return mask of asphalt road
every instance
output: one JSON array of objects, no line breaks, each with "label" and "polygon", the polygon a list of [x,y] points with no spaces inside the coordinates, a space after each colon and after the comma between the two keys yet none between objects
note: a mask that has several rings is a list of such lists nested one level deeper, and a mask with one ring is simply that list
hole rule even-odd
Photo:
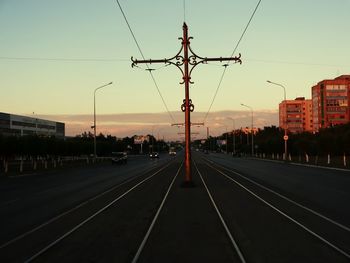
[{"label": "asphalt road", "polygon": [[350,172],[323,169],[251,159],[236,158],[223,154],[205,154],[194,151],[192,173],[194,187],[184,188],[182,184],[184,176],[183,155],[179,153],[176,158],[163,155],[154,161],[146,157],[131,158],[127,165],[114,166],[110,164],[65,170],[15,178],[0,178],[0,262],[221,262],[350,262],[350,209],[347,203],[350,199]]}]

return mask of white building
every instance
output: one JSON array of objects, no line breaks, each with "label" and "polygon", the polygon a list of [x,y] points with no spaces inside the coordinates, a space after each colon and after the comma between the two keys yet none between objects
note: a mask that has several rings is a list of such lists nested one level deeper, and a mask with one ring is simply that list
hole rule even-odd
[{"label": "white building", "polygon": [[0,112],[0,135],[9,136],[18,136],[31,135],[50,136],[54,136],[60,138],[65,138],[65,125],[64,123],[47,120],[36,118],[29,117]]}]

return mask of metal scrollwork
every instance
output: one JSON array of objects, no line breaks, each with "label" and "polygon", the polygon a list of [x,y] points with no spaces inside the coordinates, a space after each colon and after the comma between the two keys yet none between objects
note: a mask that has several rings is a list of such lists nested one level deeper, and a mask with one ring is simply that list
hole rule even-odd
[{"label": "metal scrollwork", "polygon": [[183,112],[185,112],[186,108],[186,102],[185,104],[186,100],[184,98],[183,103],[181,106],[182,113]]},{"label": "metal scrollwork", "polygon": [[[194,104],[193,104],[191,99],[189,99],[189,109],[192,113],[194,110]],[[183,99],[183,105],[182,103],[181,108],[182,112],[185,112],[186,110],[186,101],[187,100]]]},{"label": "metal scrollwork", "polygon": [[194,110],[194,104],[192,104],[192,100],[190,98],[189,100],[189,104],[190,112],[193,112]]}]

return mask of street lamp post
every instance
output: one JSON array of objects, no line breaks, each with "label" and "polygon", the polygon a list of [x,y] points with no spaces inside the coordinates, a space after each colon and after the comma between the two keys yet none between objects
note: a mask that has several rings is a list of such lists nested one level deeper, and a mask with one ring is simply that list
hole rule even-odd
[{"label": "street lamp post", "polygon": [[227,118],[232,120],[233,128],[232,134],[233,136],[233,155],[237,154],[236,153],[235,144],[235,120],[233,118],[229,117],[227,117]]},{"label": "street lamp post", "polygon": [[287,112],[286,95],[286,88],[281,84],[277,83],[267,80],[268,83],[282,87],[284,92],[285,111],[285,115],[283,120],[284,124],[283,126],[284,130],[284,160],[288,159],[287,158],[288,149],[287,148],[287,143],[288,137],[287,132],[288,128],[287,117]]},{"label": "street lamp post", "polygon": [[253,109],[252,107],[241,103],[241,107],[242,106],[249,108],[251,111],[251,130],[252,136],[251,151],[252,157],[254,154],[254,138],[253,123]]},{"label": "street lamp post", "polygon": [[96,161],[97,154],[96,153],[96,94],[97,90],[101,89],[102,88],[112,84],[114,82],[111,82],[109,83],[96,88],[94,91],[94,126],[92,127],[94,130],[94,160]]}]

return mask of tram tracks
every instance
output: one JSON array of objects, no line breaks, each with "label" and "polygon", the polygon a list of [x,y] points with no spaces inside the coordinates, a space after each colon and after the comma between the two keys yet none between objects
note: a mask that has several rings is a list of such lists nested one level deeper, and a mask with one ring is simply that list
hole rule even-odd
[{"label": "tram tracks", "polygon": [[157,176],[164,176],[164,171],[174,164],[174,160],[160,167],[148,169],[140,175],[132,177],[124,181],[112,186],[108,189],[59,214],[23,233],[5,242],[0,245],[0,258],[2,262],[21,261],[30,262],[38,258],[57,244],[107,210],[131,193]]},{"label": "tram tracks", "polygon": [[[220,177],[230,183],[231,193],[230,195],[229,190],[225,190],[227,195],[219,197],[218,190],[212,190],[218,200],[216,202],[220,204],[221,209],[226,210],[231,206],[226,204],[230,201],[222,199],[232,199],[233,193],[235,191],[245,192],[244,196],[240,201],[248,206],[248,200],[254,199],[259,202],[271,213],[277,214],[295,226],[309,235],[309,237],[315,244],[322,243],[330,249],[336,254],[343,259],[350,260],[349,248],[350,240],[348,227],[334,220],[271,189],[247,177],[240,173],[212,161],[206,158],[203,158],[206,167],[216,173],[216,177]],[[306,257],[313,253],[307,250],[305,246],[305,250],[298,255]],[[299,240],[306,245],[315,246],[311,241]],[[243,229],[249,228],[249,226],[242,223],[239,227]],[[243,254],[248,250],[250,254],[254,248],[249,250],[242,248]],[[214,177],[213,173],[208,173],[207,178]],[[291,237],[289,238],[297,240],[300,237]],[[210,179],[211,183],[212,186],[215,179]],[[245,197],[247,195],[251,197],[249,199]],[[239,208],[244,209],[244,205]],[[245,213],[247,211],[240,211]],[[283,248],[287,251],[289,249]],[[268,219],[270,216],[266,216]],[[225,220],[231,220],[229,218]],[[254,237],[249,238],[254,239]],[[278,241],[283,242],[283,240]]]}]

